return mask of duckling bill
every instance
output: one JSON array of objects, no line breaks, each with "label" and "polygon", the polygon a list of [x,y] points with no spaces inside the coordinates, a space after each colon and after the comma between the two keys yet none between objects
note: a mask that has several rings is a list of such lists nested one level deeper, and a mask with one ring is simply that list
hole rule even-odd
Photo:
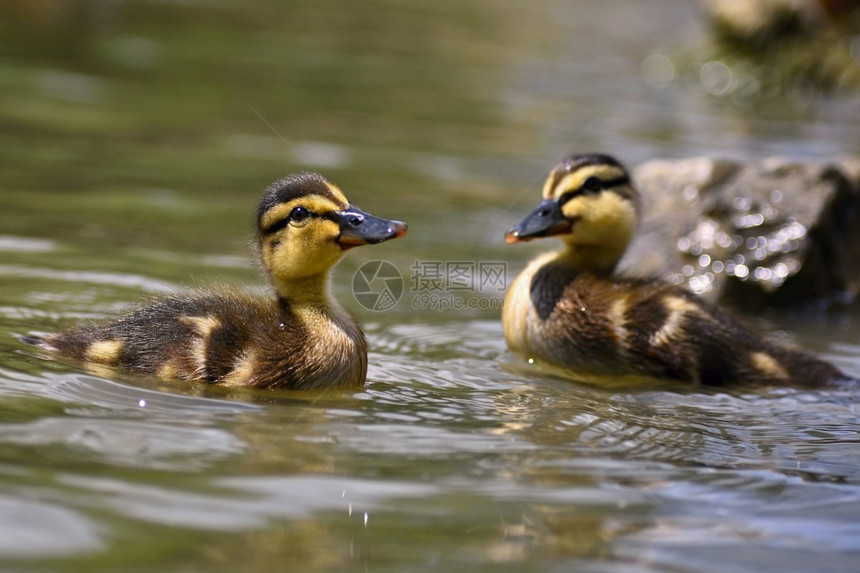
[{"label": "duckling bill", "polygon": [[175,379],[258,388],[282,387],[297,389],[328,388],[364,384],[367,367],[367,344],[360,323],[329,294],[330,271],[348,250],[364,244],[376,244],[406,235],[407,227],[403,222],[375,217],[351,205],[341,190],[316,173],[301,173],[276,181],[265,191],[256,213],[257,247],[274,294],[269,298],[230,292],[198,292],[171,296],[107,323],[87,326],[32,340],[39,346],[85,362],[118,367],[135,373]]},{"label": "duckling bill", "polygon": [[601,154],[586,154],[567,157],[552,170],[544,185],[540,205],[505,235],[506,243],[516,243],[550,237],[561,239],[562,249],[536,257],[516,279],[507,293],[502,317],[505,340],[512,351],[561,367],[580,379],[602,381],[610,378],[657,379],[706,384],[748,383],[774,385],[824,385],[847,379],[835,366],[801,350],[778,344],[747,328],[718,306],[708,304],[685,289],[653,280],[640,280],[618,276],[615,270],[635,231],[639,214],[639,197],[625,168],[613,157]]}]

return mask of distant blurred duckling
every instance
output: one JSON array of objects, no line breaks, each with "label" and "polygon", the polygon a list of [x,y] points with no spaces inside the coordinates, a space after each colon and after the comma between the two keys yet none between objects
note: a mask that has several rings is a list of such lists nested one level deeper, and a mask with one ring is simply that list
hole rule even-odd
[{"label": "distant blurred duckling", "polygon": [[513,243],[551,236],[562,239],[562,249],[538,257],[518,276],[507,293],[503,313],[504,336],[512,351],[561,367],[578,378],[600,382],[612,379],[666,379],[705,384],[743,383],[777,385],[821,385],[847,379],[836,367],[803,351],[774,343],[744,326],[720,308],[708,304],[682,288],[655,281],[620,278],[614,272],[633,235],[639,215],[639,197],[625,168],[615,159],[603,154],[571,155],[552,170],[543,187],[543,200],[534,211],[506,234],[506,242]]},{"label": "distant blurred duckling", "polygon": [[168,297],[107,324],[81,327],[54,335],[28,340],[39,346],[86,362],[119,367],[133,372],[168,379],[196,380],[209,383],[259,388],[281,387],[295,389],[329,388],[364,384],[367,367],[366,339],[360,325],[329,293],[330,272],[347,250],[358,245],[378,243],[406,235],[406,224],[369,215],[350,204],[340,189],[316,173],[304,173],[283,178],[269,186],[257,209],[257,240],[261,258],[275,295],[272,299],[228,292],[198,292]]}]

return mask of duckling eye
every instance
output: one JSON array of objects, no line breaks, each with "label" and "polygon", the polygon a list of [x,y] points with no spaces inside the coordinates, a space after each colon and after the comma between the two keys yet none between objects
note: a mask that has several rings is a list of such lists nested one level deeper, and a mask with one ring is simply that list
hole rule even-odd
[{"label": "duckling eye", "polygon": [[592,193],[597,192],[601,190],[603,185],[602,181],[598,177],[593,176],[589,177],[583,182],[582,187],[583,191]]},{"label": "duckling eye", "polygon": [[311,212],[307,209],[303,207],[299,206],[292,209],[289,215],[289,218],[292,223],[300,223],[305,221],[311,216]]}]

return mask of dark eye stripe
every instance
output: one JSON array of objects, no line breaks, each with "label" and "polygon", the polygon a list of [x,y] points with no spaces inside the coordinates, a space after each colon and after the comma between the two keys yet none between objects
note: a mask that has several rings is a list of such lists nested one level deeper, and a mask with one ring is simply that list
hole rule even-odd
[{"label": "dark eye stripe", "polygon": [[[284,229],[290,222],[291,218],[289,214],[281,219],[274,222],[262,230],[262,235],[268,235]],[[309,218],[318,218],[337,222],[337,215],[332,212],[323,213],[321,214],[308,211],[306,216]]]},{"label": "dark eye stripe", "polygon": [[[589,191],[583,187],[566,192],[560,196],[557,203],[561,206],[575,197],[576,197]],[[629,183],[629,176],[622,176],[617,178],[609,180],[601,180],[602,189],[611,189],[615,187]]]},{"label": "dark eye stripe", "polygon": [[283,218],[274,222],[267,227],[261,230],[263,234],[271,234],[276,232],[286,227],[289,222],[289,215]]}]

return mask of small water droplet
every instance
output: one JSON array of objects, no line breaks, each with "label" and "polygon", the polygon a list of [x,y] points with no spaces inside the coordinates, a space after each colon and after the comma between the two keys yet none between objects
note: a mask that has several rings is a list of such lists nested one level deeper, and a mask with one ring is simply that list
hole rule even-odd
[{"label": "small water droplet", "polygon": [[142,399],[140,399],[138,403],[139,407],[143,408],[146,407],[146,400]]},{"label": "small water droplet", "polygon": [[750,206],[750,202],[747,198],[741,197],[737,197],[733,199],[733,206],[736,210],[744,212],[749,210]]},{"label": "small water droplet", "polygon": [[683,189],[682,194],[685,200],[691,202],[698,198],[699,192],[696,187],[692,185],[688,185]]},{"label": "small water droplet", "polygon": [[285,328],[285,324],[283,323],[279,323],[278,327],[280,330],[284,330]]},{"label": "small water droplet", "polygon": [[727,94],[733,90],[737,84],[737,79],[729,66],[723,62],[718,60],[713,60],[702,65],[699,71],[699,79],[701,85],[709,94],[718,96]]},{"label": "small water droplet", "polygon": [[641,65],[641,72],[646,83],[655,88],[664,88],[668,86],[676,76],[675,64],[667,56],[660,54],[652,54],[645,58]]}]

